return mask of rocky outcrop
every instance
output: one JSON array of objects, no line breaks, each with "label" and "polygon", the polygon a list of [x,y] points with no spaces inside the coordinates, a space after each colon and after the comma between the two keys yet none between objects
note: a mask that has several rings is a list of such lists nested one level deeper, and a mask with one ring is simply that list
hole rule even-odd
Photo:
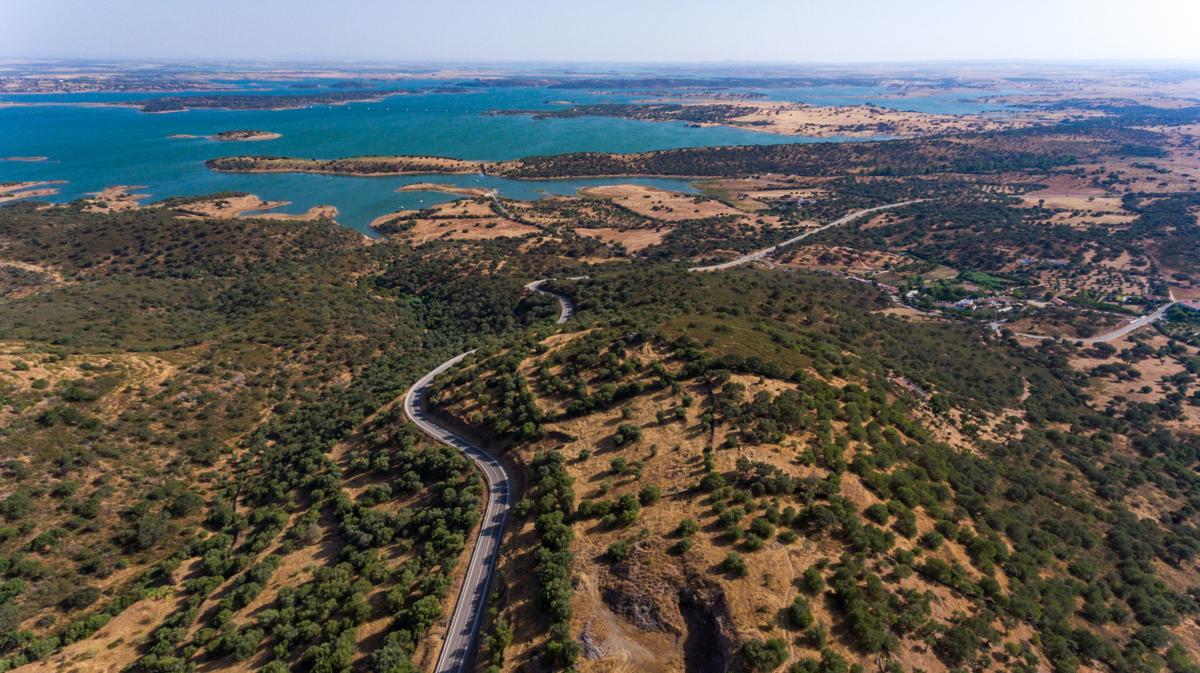
[{"label": "rocky outcrop", "polygon": [[603,579],[600,594],[606,606],[628,624],[643,632],[659,632],[673,635],[682,650],[685,672],[690,673],[723,673],[732,662],[737,643],[731,615],[723,589],[700,571],[682,567],[679,558],[635,545],[626,559],[612,567]]}]

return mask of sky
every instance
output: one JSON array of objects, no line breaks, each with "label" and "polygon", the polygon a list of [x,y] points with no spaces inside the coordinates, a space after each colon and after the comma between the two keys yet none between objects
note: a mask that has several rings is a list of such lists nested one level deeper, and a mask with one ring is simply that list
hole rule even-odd
[{"label": "sky", "polygon": [[349,60],[461,62],[499,61],[516,62],[894,62],[964,60],[1200,60],[1200,0],[422,0],[0,0],[0,58],[193,59],[230,60]]}]

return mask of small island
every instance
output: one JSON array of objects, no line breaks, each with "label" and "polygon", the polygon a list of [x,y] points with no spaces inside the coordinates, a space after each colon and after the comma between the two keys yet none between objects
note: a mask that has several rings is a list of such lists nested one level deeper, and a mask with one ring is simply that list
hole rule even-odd
[{"label": "small island", "polygon": [[179,134],[173,134],[168,137],[172,139],[203,139],[221,141],[230,141],[237,142],[274,140],[282,137],[282,134],[261,130],[254,130],[239,129],[224,131],[211,135]]},{"label": "small island", "polygon": [[274,132],[259,130],[250,130],[241,129],[235,130],[222,131],[210,137],[215,140],[228,141],[258,141],[273,140],[282,137],[282,135]]},{"label": "small island", "polygon": [[368,176],[385,176],[421,174],[462,174],[484,172],[487,166],[483,162],[442,157],[397,155],[399,156],[362,156],[328,160],[265,156],[235,156],[214,158],[206,161],[208,169],[225,172],[258,173],[313,173]]}]

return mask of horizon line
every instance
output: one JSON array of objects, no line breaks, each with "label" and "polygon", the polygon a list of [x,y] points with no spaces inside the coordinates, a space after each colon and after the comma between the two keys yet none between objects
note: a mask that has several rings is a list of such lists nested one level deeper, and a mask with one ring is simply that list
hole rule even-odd
[{"label": "horizon line", "polygon": [[711,60],[608,60],[538,59],[466,59],[345,57],[302,57],[286,58],[129,56],[125,57],[77,56],[47,56],[37,57],[0,55],[0,63],[22,63],[79,62],[126,64],[186,63],[219,65],[256,64],[353,64],[398,66],[501,65],[547,65],[592,66],[618,65],[631,66],[849,66],[882,65],[1093,65],[1120,64],[1189,64],[1200,66],[1200,56],[1184,57],[1060,58],[1040,58],[992,57],[884,60],[741,60],[733,59]]}]

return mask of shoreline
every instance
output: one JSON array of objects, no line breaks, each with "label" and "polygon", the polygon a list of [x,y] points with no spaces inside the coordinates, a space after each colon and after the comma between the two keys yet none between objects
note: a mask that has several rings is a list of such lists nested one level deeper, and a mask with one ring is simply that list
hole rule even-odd
[{"label": "shoreline", "polygon": [[[508,176],[501,173],[491,173],[486,172],[482,174],[508,180],[529,182],[583,180],[636,179],[650,179],[677,180],[687,182],[705,180],[723,179],[721,175],[704,175],[700,174],[686,175],[643,173],[623,173],[533,177]],[[210,168],[213,170],[226,173],[263,174],[278,173],[302,173],[352,178],[372,178],[399,177],[417,175],[472,175],[476,172],[428,171],[359,173],[331,170],[289,168],[223,169]]]},{"label": "shoreline", "polygon": [[450,184],[421,182],[397,187],[396,192],[437,192],[467,197],[486,197],[497,193],[498,190],[494,189],[478,187],[462,187]]},{"label": "shoreline", "polygon": [[283,137],[282,133],[258,130],[242,130],[223,131],[210,135],[178,133],[169,135],[167,139],[201,139],[222,142],[253,142],[275,140]]},{"label": "shoreline", "polygon": [[[224,173],[262,174],[271,173],[303,173],[358,178],[395,177],[418,175],[471,175],[478,174],[510,180],[526,182],[633,178],[642,179],[658,179],[688,181],[718,179],[723,176],[712,174],[697,174],[683,175],[652,173],[619,173],[564,175],[534,177],[514,176],[497,169],[506,164],[516,164],[522,160],[512,160],[492,162],[435,157],[397,155],[387,156],[350,157],[326,160],[279,157],[221,157],[208,160],[204,164],[211,170]],[[398,171],[377,171],[365,172],[327,166],[341,162],[361,161],[372,162],[437,160],[471,165],[457,170],[426,168]],[[258,165],[243,167],[221,167],[220,162],[236,160],[253,163],[271,162],[276,165]]]},{"label": "shoreline", "polygon": [[[402,91],[381,96],[332,101],[310,101],[285,104],[245,107],[222,105],[200,105],[166,109],[145,109],[144,101],[16,101],[8,100],[0,101],[0,108],[49,107],[114,108],[130,109],[145,114],[170,114],[198,110],[240,111],[274,111],[297,110],[317,106],[342,106],[354,103],[369,103],[380,102],[393,95],[407,95]],[[48,95],[46,94],[24,94],[28,95]]]},{"label": "shoreline", "polygon": [[213,158],[204,162],[207,168],[218,172],[235,173],[305,173],[373,177],[416,175],[467,175],[487,172],[488,167],[496,165],[478,161],[444,157],[409,155],[380,155],[352,157],[327,160],[286,157],[234,156]]},{"label": "shoreline", "polygon": [[67,180],[44,180],[40,181],[0,182],[0,204],[4,204],[30,198],[57,195],[60,191],[57,185],[67,184]]}]

